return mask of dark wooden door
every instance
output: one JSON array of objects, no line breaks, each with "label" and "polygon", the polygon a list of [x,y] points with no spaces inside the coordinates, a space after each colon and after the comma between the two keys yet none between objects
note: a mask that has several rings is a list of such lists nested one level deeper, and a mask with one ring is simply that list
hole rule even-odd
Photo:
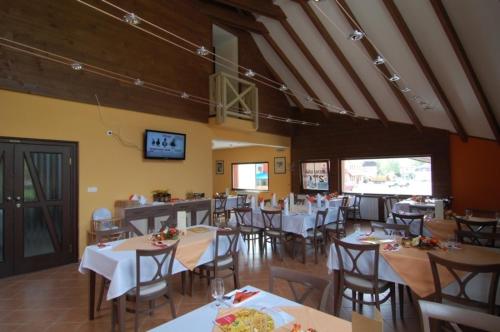
[{"label": "dark wooden door", "polygon": [[0,276],[12,275],[13,271],[13,242],[13,217],[14,213],[13,194],[13,145],[0,142]]},{"label": "dark wooden door", "polygon": [[3,202],[5,214],[4,218],[4,236],[5,244],[4,249],[6,260],[5,271],[0,271],[2,276],[34,271],[71,262],[76,259],[77,230],[74,199],[76,182],[76,173],[72,168],[72,160],[74,159],[75,147],[70,144],[53,144],[41,142],[23,141],[4,144],[5,157],[4,175],[8,175],[9,181],[4,181],[4,197]]}]

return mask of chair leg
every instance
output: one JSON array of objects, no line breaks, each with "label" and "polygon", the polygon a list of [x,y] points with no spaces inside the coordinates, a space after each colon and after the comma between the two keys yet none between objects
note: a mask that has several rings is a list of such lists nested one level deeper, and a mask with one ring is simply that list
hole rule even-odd
[{"label": "chair leg", "polygon": [[401,284],[398,284],[398,296],[399,296],[400,316],[403,321],[404,318],[404,290],[405,286]]},{"label": "chair leg", "polygon": [[303,242],[302,249],[303,253],[302,262],[304,264],[306,264],[306,240],[307,242],[306,238],[303,238],[302,241]]},{"label": "chair leg", "polygon": [[284,259],[285,247],[285,243],[284,239],[280,238],[279,249],[279,257],[282,262]]},{"label": "chair leg", "polygon": [[315,264],[318,264],[318,251],[319,247],[318,249],[319,244],[317,240],[315,241],[314,242],[315,259]]},{"label": "chair leg", "polygon": [[390,298],[391,304],[391,309],[393,321],[394,323],[396,320],[396,293],[395,284],[392,284],[390,288],[391,300]]},{"label": "chair leg", "polygon": [[152,301],[149,301],[149,315],[152,316],[153,316],[154,310],[154,300],[150,300]]},{"label": "chair leg", "polygon": [[100,311],[103,299],[103,295],[104,295],[106,279],[103,277],[101,277],[101,283],[99,291],[99,296],[97,305],[96,310],[98,312]]},{"label": "chair leg", "polygon": [[413,299],[412,292],[409,286],[407,286],[405,287],[408,295],[409,301],[412,305],[413,303]]},{"label": "chair leg", "polygon": [[189,296],[192,296],[193,290],[193,271],[189,271],[188,273],[189,285]]},{"label": "chair leg", "polygon": [[378,292],[376,293],[375,294],[375,304],[376,308],[380,311],[380,297]]},{"label": "chair leg", "polygon": [[137,332],[139,329],[139,304],[137,301],[135,304],[135,310],[134,317],[135,315],[134,327],[134,331]]},{"label": "chair leg", "polygon": [[356,311],[356,291],[352,290],[352,311]]}]

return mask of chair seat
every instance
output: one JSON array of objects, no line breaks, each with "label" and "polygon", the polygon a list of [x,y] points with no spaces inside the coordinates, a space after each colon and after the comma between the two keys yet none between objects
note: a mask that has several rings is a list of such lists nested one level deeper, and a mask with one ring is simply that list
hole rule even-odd
[{"label": "chair seat", "polygon": [[[337,223],[332,223],[328,224],[324,226],[327,231],[330,230],[335,231],[337,228]],[[340,223],[338,223],[338,227],[339,229],[343,229],[344,228],[344,224]]]},{"label": "chair seat", "polygon": [[270,236],[276,237],[280,237],[282,233],[283,235],[285,233],[283,233],[278,232],[280,231],[270,230],[266,230],[266,234]]},{"label": "chair seat", "polygon": [[[349,276],[345,275],[345,281],[352,285],[362,288],[368,289],[372,289],[372,287],[373,287],[371,282],[365,279],[352,276]],[[390,283],[386,281],[378,280],[378,287],[380,291],[381,292],[389,287]]]},{"label": "chair seat", "polygon": [[323,233],[322,232],[318,230],[310,229],[311,230],[307,230],[307,237],[313,238],[315,233],[316,233],[316,237],[319,238],[317,237],[322,237],[323,235]]},{"label": "chair seat", "polygon": [[240,231],[241,233],[250,234],[259,233],[260,231],[260,229],[255,227],[247,226],[242,225],[241,227],[240,225]]},{"label": "chair seat", "polygon": [[[163,280],[150,285],[144,286],[141,287],[140,292],[140,297],[145,296],[153,294],[161,291],[167,288],[167,281]],[[127,296],[130,296],[135,297],[136,293],[136,288],[133,288],[127,292]]]},{"label": "chair seat", "polygon": [[[219,259],[217,264],[218,266],[219,267],[223,267],[228,266],[233,264],[233,260],[232,257],[227,257],[225,258],[220,260]],[[213,268],[215,264],[215,261],[212,261],[205,264],[203,265],[210,268]]]}]

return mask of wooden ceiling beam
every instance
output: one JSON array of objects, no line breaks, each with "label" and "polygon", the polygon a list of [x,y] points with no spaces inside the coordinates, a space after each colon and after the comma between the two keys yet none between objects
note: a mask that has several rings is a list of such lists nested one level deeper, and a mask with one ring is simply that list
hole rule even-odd
[{"label": "wooden ceiling beam", "polygon": [[445,32],[450,43],[464,71],[478,101],[492,131],[498,143],[500,143],[500,126],[498,121],[495,117],[493,109],[477,76],[470,61],[458,35],[444,6],[441,0],[429,0],[440,22],[442,27]]},{"label": "wooden ceiling beam", "polygon": [[464,142],[467,141],[468,137],[464,128],[457,114],[437,78],[433,72],[423,53],[396,5],[393,0],[382,0],[391,17],[416,60],[436,95],[440,101],[448,117],[457,133]]},{"label": "wooden ceiling beam", "polygon": [[[385,77],[389,77],[393,75],[392,74],[385,64],[383,64],[378,66],[378,68],[384,75],[384,79],[389,86],[400,103],[403,109],[406,113],[413,124],[419,132],[423,133],[423,126],[415,113],[407,99],[397,86],[391,82],[388,81]],[[345,0],[337,0],[340,4],[349,14],[345,13],[340,7],[339,9],[350,25],[353,30],[358,29],[359,23],[350,9]],[[375,48],[367,38],[360,39],[362,45],[365,49],[371,58],[374,59],[379,55]],[[356,24],[350,19],[352,18],[356,23]]]},{"label": "wooden ceiling beam", "polygon": [[265,16],[280,20],[287,18],[281,10],[279,6],[273,4],[272,1],[264,0],[214,0],[217,2],[237,8],[247,11],[259,14]]},{"label": "wooden ceiling beam", "polygon": [[335,55],[362,94],[373,109],[379,119],[386,128],[388,125],[388,119],[376,101],[358,75],[338,45],[313,10],[308,4],[308,0],[294,0],[300,5],[331,50]]}]

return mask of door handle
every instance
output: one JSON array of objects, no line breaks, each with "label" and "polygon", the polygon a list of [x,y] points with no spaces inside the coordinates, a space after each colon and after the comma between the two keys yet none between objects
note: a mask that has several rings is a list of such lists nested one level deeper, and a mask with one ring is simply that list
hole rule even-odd
[{"label": "door handle", "polygon": [[16,202],[20,202],[21,201],[21,197],[20,196],[16,196],[15,199]]},{"label": "door handle", "polygon": [[21,208],[21,203],[16,203],[16,208]]},{"label": "door handle", "polygon": [[7,203],[8,202],[12,201],[12,197],[11,196],[7,196],[5,199]]}]

